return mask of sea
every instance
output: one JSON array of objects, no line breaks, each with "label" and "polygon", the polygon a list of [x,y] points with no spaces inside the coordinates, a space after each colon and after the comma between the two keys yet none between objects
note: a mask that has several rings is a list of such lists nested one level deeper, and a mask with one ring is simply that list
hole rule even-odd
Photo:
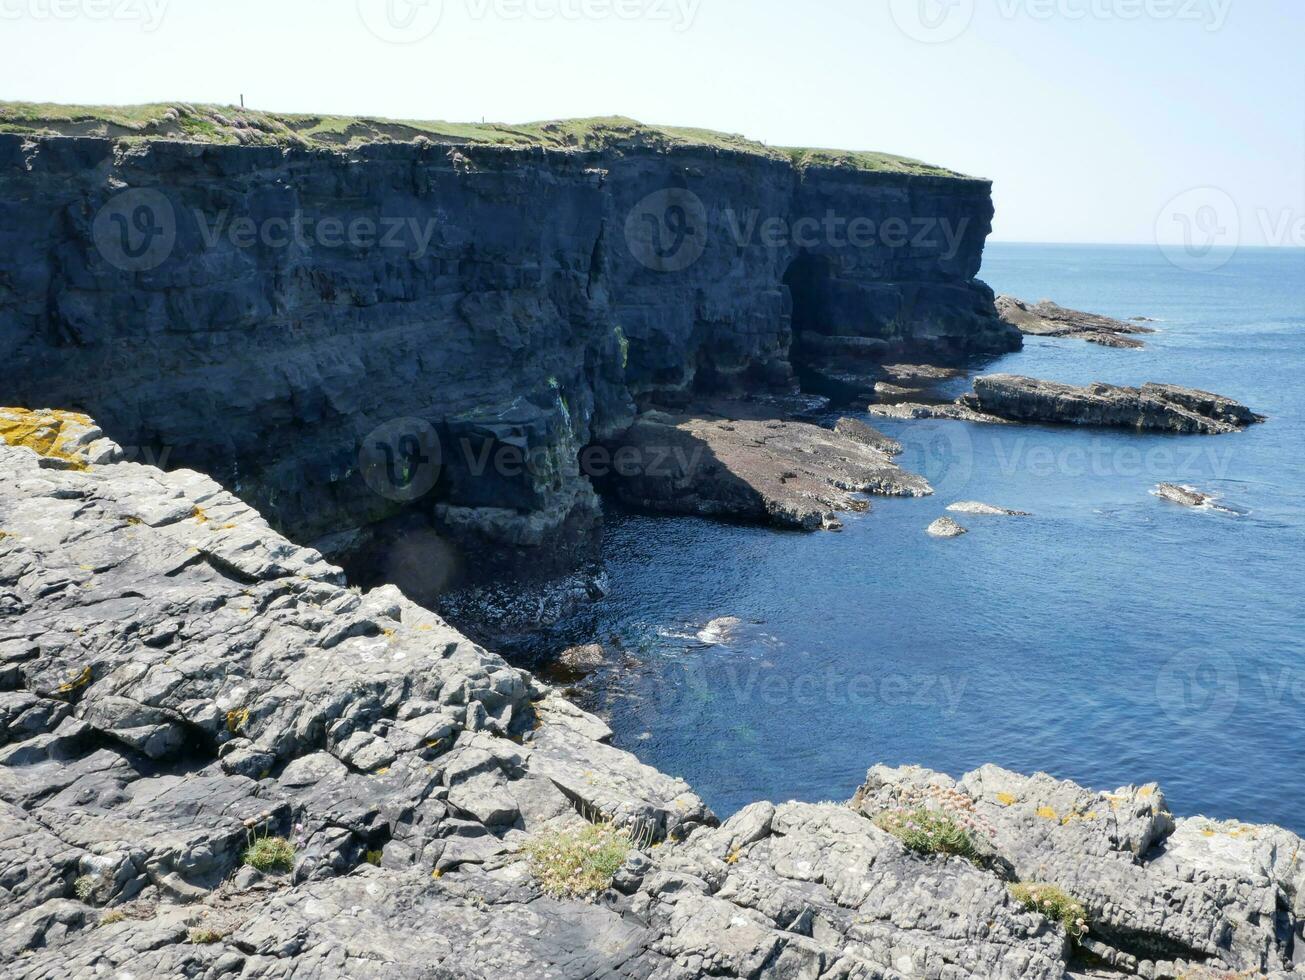
[{"label": "sea", "polygon": [[[905,444],[901,465],[927,476],[938,492],[926,499],[873,498],[869,513],[845,516],[842,532],[806,534],[693,518],[610,512],[605,548],[610,593],[558,629],[555,643],[603,641],[623,665],[594,697],[620,745],[661,770],[686,778],[723,819],[754,800],[846,800],[874,764],[923,766],[957,776],[988,763],[1023,773],[1044,772],[1100,790],[1157,781],[1174,813],[1275,823],[1305,834],[1305,249],[1242,249],[1192,268],[1153,247],[993,244],[987,250],[981,275],[997,292],[1125,318],[1150,317],[1145,350],[1118,350],[1069,339],[1026,338],[1025,349],[976,368],[1076,383],[1162,381],[1216,391],[1247,403],[1269,420],[1241,434],[1207,438],[1050,426],[987,426],[951,421],[890,421],[859,415]],[[971,532],[957,539],[931,539],[924,528],[964,499],[1030,512],[1029,518],[952,515]],[[1154,496],[1160,482],[1181,483],[1215,495],[1221,508],[1187,509]]]}]

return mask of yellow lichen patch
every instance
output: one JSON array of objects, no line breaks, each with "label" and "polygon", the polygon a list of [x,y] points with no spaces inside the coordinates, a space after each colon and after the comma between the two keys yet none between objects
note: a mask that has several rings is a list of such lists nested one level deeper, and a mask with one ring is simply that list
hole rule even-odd
[{"label": "yellow lichen patch", "polygon": [[389,767],[385,767],[375,771],[374,776],[384,776],[390,771]]},{"label": "yellow lichen patch", "polygon": [[396,634],[394,629],[387,628],[382,630],[382,635],[387,638],[393,638]]},{"label": "yellow lichen patch", "polygon": [[26,447],[43,457],[63,461],[70,469],[83,470],[88,468],[87,459],[75,448],[75,441],[86,430],[95,427],[90,417],[76,413],[54,410],[35,411],[19,408],[0,408],[0,437],[7,445]]},{"label": "yellow lichen patch", "polygon": [[1000,792],[996,794],[997,801],[1004,806],[1011,806],[1017,801],[1017,797],[1013,794],[1006,792]]},{"label": "yellow lichen patch", "polygon": [[192,518],[201,524],[207,524],[209,521],[209,517],[203,508],[199,506],[195,506],[192,511]]},{"label": "yellow lichen patch", "polygon": [[1202,836],[1208,838],[1212,838],[1216,836],[1216,831],[1210,828],[1206,828],[1201,831]]},{"label": "yellow lichen patch", "polygon": [[740,859],[740,853],[738,849],[732,849],[725,859],[725,862],[730,865],[734,865],[738,863]]},{"label": "yellow lichen patch", "polygon": [[431,878],[435,880],[441,879],[444,875],[443,871],[436,869],[432,871]]},{"label": "yellow lichen patch", "polygon": [[242,731],[249,720],[250,716],[250,711],[248,707],[240,709],[228,711],[226,715],[226,720],[228,731],[234,735]]},{"label": "yellow lichen patch", "polygon": [[1155,789],[1151,786],[1146,786],[1139,789],[1137,794],[1140,799],[1147,799],[1154,795]]},{"label": "yellow lichen patch", "polygon": [[60,685],[57,689],[57,693],[63,694],[67,694],[87,685],[93,680],[93,672],[91,666],[86,666],[72,679]]},{"label": "yellow lichen patch", "polygon": [[1037,809],[1036,813],[1038,817],[1045,819],[1054,821],[1059,819],[1059,816],[1055,810],[1049,806],[1042,806]]},{"label": "yellow lichen patch", "polygon": [[431,624],[422,624],[417,626],[417,630],[423,632],[428,632],[434,630],[434,626]]}]

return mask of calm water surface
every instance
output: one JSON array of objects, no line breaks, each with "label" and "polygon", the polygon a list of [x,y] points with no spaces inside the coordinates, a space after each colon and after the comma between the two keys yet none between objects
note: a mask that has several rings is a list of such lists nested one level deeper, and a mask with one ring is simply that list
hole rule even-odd
[{"label": "calm water surface", "polygon": [[[903,465],[928,475],[939,494],[926,500],[874,500],[873,513],[850,517],[842,534],[801,535],[686,518],[617,517],[605,545],[613,592],[565,629],[563,639],[608,641],[643,665],[624,674],[605,706],[619,743],[656,767],[687,778],[722,817],[755,799],[847,799],[871,763],[915,763],[957,775],[989,761],[1022,772],[1044,771],[1102,789],[1156,779],[1176,812],[1275,822],[1305,833],[1305,460],[1305,251],[1246,250],[1217,273],[1185,273],[1148,248],[992,245],[982,275],[996,290],[1124,317],[1146,315],[1159,321],[1145,351],[1116,351],[1077,341],[1029,339],[1026,349],[986,368],[1078,383],[1164,381],[1212,389],[1247,402],[1272,420],[1244,434],[1224,437],[1175,437],[1065,428],[993,427],[934,421],[874,423],[907,444]],[[1033,512],[1033,519],[959,517],[972,533],[962,539],[934,541],[923,530],[949,503],[972,499]],[[1161,481],[1184,482],[1215,492],[1242,516],[1188,510],[1159,501],[1150,492]],[[699,635],[708,621],[728,615],[744,621],[731,637]]]}]

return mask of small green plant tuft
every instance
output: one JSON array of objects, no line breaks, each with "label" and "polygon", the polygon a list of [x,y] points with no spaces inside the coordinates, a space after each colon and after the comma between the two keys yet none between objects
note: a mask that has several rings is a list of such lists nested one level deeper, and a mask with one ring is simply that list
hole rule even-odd
[{"label": "small green plant tuft", "polygon": [[107,926],[121,922],[126,919],[126,914],[119,909],[113,909],[103,914],[100,919],[98,925],[101,926]]},{"label": "small green plant tuft", "polygon": [[97,887],[96,879],[90,875],[82,875],[75,880],[73,884],[75,894],[80,901],[89,903],[95,895]]},{"label": "small green plant tuft", "polygon": [[367,863],[378,867],[381,866],[383,858],[383,850],[371,850],[366,852],[364,859]]},{"label": "small green plant tuft", "polygon": [[284,838],[268,836],[254,839],[244,853],[243,858],[244,863],[262,872],[282,871],[288,872],[293,869],[295,854],[295,847]]},{"label": "small green plant tuft", "polygon": [[927,855],[956,855],[976,862],[980,857],[979,851],[967,830],[945,813],[921,807],[912,809],[888,811],[877,815],[874,819],[875,825],[896,837],[910,850]]},{"label": "small green plant tuft", "polygon": [[532,873],[544,892],[553,897],[590,897],[607,889],[635,846],[633,838],[627,830],[615,828],[609,824],[590,824],[578,830],[544,832],[535,836],[524,848]]},{"label": "small green plant tuft", "polygon": [[1077,943],[1089,930],[1087,915],[1082,903],[1057,886],[1038,883],[1019,883],[1008,886],[1012,897],[1028,910],[1039,913],[1047,918],[1060,923],[1072,939]]},{"label": "small green plant tuft", "polygon": [[207,945],[216,943],[220,941],[224,938],[224,934],[217,930],[205,927],[193,927],[188,930],[188,940],[191,944],[198,945]]}]

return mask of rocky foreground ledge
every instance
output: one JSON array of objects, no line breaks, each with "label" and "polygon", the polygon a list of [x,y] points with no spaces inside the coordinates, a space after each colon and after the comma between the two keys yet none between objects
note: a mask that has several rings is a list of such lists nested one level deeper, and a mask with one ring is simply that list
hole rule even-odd
[{"label": "rocky foreground ledge", "polygon": [[[1285,975],[1305,956],[1305,860],[1300,837],[1278,828],[1172,817],[1155,785],[1096,793],[1066,782],[986,767],[957,781],[925,770],[873,768],[850,804],[754,803],[721,826],[690,788],[611,746],[607,727],[389,588],[359,595],[319,554],[284,541],[255,512],[202,475],[128,463],[85,417],[0,412],[0,822],[7,845],[0,860],[0,976],[24,980],[76,978],[614,978],[1053,978],[1089,976],[1198,977]],[[540,872],[565,839],[587,840],[594,823],[628,830],[620,861],[595,892],[578,897]],[[265,844],[271,858],[251,867],[250,847]]]}]

